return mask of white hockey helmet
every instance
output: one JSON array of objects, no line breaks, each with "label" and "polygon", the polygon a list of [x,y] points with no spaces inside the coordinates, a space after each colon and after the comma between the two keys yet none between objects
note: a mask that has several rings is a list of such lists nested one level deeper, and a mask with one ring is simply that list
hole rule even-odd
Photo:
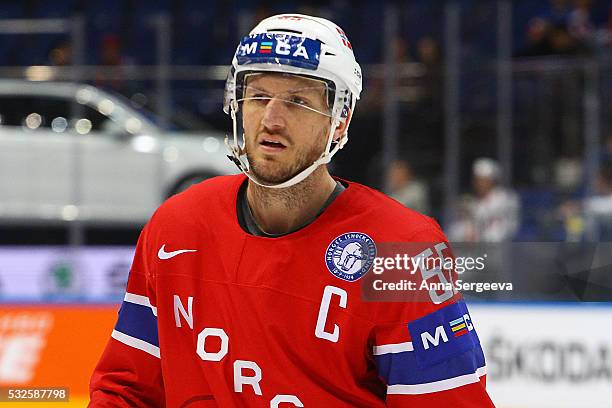
[{"label": "white hockey helmet", "polygon": [[[281,14],[264,19],[245,37],[241,41],[235,53],[225,89],[224,102],[224,111],[232,117],[233,125],[233,143],[226,137],[226,145],[230,152],[228,156],[252,181],[261,186],[273,188],[285,188],[299,183],[311,174],[319,165],[329,163],[334,154],[346,144],[348,137],[347,132],[337,141],[333,140],[334,131],[342,121],[350,121],[349,109],[353,113],[356,101],[359,97],[362,87],[362,78],[361,69],[354,56],[351,45],[342,29],[332,22],[322,18],[296,14]],[[326,146],[321,156],[308,167],[288,180],[278,184],[264,184],[249,172],[249,164],[246,158],[244,134],[237,116],[247,73],[270,72],[292,74],[322,80],[328,84],[330,107],[331,126]],[[239,136],[243,139],[240,145]]]}]

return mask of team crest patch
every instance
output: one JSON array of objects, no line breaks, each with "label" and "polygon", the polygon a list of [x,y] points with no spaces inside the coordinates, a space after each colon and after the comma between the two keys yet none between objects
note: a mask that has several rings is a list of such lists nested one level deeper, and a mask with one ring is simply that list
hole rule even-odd
[{"label": "team crest patch", "polygon": [[326,264],[330,272],[339,278],[348,281],[355,281],[362,277],[371,267],[375,259],[377,250],[374,242],[368,235],[358,232],[349,232],[339,236],[332,241],[326,250],[325,259]]}]

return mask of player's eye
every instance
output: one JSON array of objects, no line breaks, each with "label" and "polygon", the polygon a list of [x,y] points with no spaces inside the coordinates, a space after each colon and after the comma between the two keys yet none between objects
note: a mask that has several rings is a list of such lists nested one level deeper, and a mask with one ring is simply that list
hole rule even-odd
[{"label": "player's eye", "polygon": [[252,94],[247,95],[246,100],[252,103],[261,104],[266,104],[269,100],[271,97],[268,95],[264,93],[257,92]]},{"label": "player's eye", "polygon": [[289,98],[289,100],[290,102],[297,105],[304,106],[310,106],[309,101],[297,95],[294,95]]}]

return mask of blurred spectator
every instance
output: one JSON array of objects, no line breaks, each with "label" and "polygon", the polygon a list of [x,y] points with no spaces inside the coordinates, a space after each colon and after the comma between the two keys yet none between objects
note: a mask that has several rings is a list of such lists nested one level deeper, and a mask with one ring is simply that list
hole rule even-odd
[{"label": "blurred spectator", "polygon": [[567,55],[578,55],[588,53],[595,44],[595,25],[592,20],[592,0],[551,0],[549,4],[549,10],[529,20],[526,36],[527,46],[516,55],[518,56]]},{"label": "blurred spectator", "polygon": [[595,25],[591,19],[592,0],[574,0],[574,9],[569,13],[567,22],[568,30],[572,37],[584,41],[590,41],[595,31]]},{"label": "blurred spectator", "polygon": [[442,83],[441,79],[442,71],[442,65],[440,47],[438,43],[433,37],[426,36],[419,39],[417,43],[417,61],[424,65],[425,71],[419,82],[423,86],[420,104],[428,109],[440,110],[442,106],[441,97],[442,99]]},{"label": "blurred spectator", "polygon": [[[395,66],[397,78],[396,76],[394,83],[396,85],[395,90],[398,100],[403,101],[413,101],[415,98],[414,85],[410,82],[414,74],[408,73],[408,81],[405,78],[406,74],[402,69],[401,65],[410,62],[407,42],[402,36],[397,36],[390,43],[394,62],[399,65]],[[364,92],[360,101],[366,112],[371,112],[381,110],[384,104],[384,84],[387,73],[382,65],[380,72],[365,79],[368,92]],[[410,83],[406,86],[406,81]]]},{"label": "blurred spectator", "polygon": [[462,201],[463,207],[456,222],[449,229],[450,240],[469,242],[502,242],[512,240],[518,230],[520,206],[517,194],[513,191],[502,187],[498,185],[501,174],[499,164],[494,160],[487,158],[478,158],[473,165],[473,179],[472,179],[474,194],[473,198]]},{"label": "blurred spectator", "polygon": [[517,56],[533,56],[556,55],[581,55],[588,54],[590,50],[586,43],[580,38],[572,36],[566,24],[562,23],[551,25],[548,21],[537,18],[530,21],[527,35],[528,41],[528,46],[517,54]]},{"label": "blurred spectator", "polygon": [[585,38],[580,37],[576,37],[570,33],[568,26],[563,24],[560,24],[553,27],[549,35],[549,39],[551,47],[552,54],[559,55],[575,55],[586,54],[590,52],[587,43],[585,42]]},{"label": "blurred spectator", "polygon": [[549,21],[540,17],[535,17],[529,21],[526,34],[526,41],[527,45],[524,49],[517,53],[517,56],[530,56],[547,55],[551,53],[550,45],[548,41],[548,35],[552,26]]},{"label": "blurred spectator", "polygon": [[554,185],[556,190],[561,192],[570,193],[576,191],[583,182],[584,172],[583,170],[582,157],[560,157],[555,160],[554,167]]},{"label": "blurred spectator", "polygon": [[67,66],[71,65],[72,59],[72,48],[71,43],[69,39],[64,39],[59,42],[49,51],[48,56],[48,61],[50,65],[57,66]]},{"label": "blurred spectator", "polygon": [[400,64],[410,62],[410,56],[408,50],[409,49],[407,40],[401,36],[397,36],[393,39],[392,44],[393,56],[395,63]]},{"label": "blurred spectator", "polygon": [[459,199],[455,208],[454,221],[448,226],[447,231],[448,238],[452,241],[463,242],[472,242],[476,241],[476,232],[473,217],[474,197],[470,195],[464,195]]},{"label": "blurred spectator", "polygon": [[582,203],[572,202],[567,202],[560,206],[560,213],[563,218],[566,232],[566,241],[578,241],[584,239],[592,241],[612,241],[612,162],[604,162],[601,167],[594,186],[597,195],[584,199]]},{"label": "blurred spectator", "polygon": [[421,213],[427,214],[430,212],[427,186],[419,180],[415,179],[412,168],[406,161],[398,160],[391,164],[388,174],[388,183],[390,190],[390,196],[405,206]]},{"label": "blurred spectator", "polygon": [[[102,39],[99,54],[98,64],[107,67],[117,67],[126,64],[127,62],[122,53],[122,46],[120,37],[116,34],[105,34]],[[116,91],[121,91],[124,86],[124,81],[112,75],[101,74],[97,76],[95,82],[97,86],[110,88]]]},{"label": "blurred spectator", "polygon": [[[567,193],[571,193],[580,195],[584,195],[588,189],[587,186],[591,184],[593,176],[589,175],[587,166],[582,156],[576,156],[572,157],[558,157],[555,162],[555,188],[559,191]],[[599,159],[599,164],[612,163],[612,130],[605,139],[604,143],[600,146]],[[600,181],[596,181],[595,188],[597,191],[597,185]]]},{"label": "blurred spectator", "polygon": [[433,37],[429,36],[426,36],[419,39],[417,43],[417,60],[422,63],[429,67],[438,67],[441,61],[440,47],[437,41]]},{"label": "blurred spectator", "polygon": [[102,40],[99,56],[100,54],[99,63],[100,65],[115,66],[121,65],[123,60],[122,55],[121,48],[121,41],[118,35],[114,34],[105,34]]},{"label": "blurred spectator", "polygon": [[587,233],[597,240],[603,240],[608,241],[612,240],[612,162],[606,162],[601,167],[595,183],[596,196],[587,198],[584,202],[584,213]]}]

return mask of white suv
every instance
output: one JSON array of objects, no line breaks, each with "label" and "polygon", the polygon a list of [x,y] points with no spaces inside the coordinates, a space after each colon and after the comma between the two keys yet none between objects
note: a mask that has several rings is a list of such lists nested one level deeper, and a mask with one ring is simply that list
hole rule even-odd
[{"label": "white suv", "polygon": [[224,135],[213,131],[203,134],[171,132],[163,131],[143,113],[131,107],[129,102],[91,86],[71,83],[47,83],[16,80],[0,80],[0,222],[67,221],[143,224],[163,199],[193,183],[215,175],[235,173],[235,169],[226,157],[223,142]]}]

